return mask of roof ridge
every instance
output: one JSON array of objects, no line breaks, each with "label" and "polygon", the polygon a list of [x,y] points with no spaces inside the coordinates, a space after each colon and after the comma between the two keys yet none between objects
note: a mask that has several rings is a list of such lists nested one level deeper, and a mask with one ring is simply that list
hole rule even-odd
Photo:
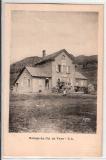
[{"label": "roof ridge", "polygon": [[53,60],[54,60],[55,57],[59,55],[58,54],[62,53],[60,52],[66,52],[64,53],[68,54],[68,55],[74,62],[74,56],[72,54],[68,53],[66,49],[62,49],[60,50],[48,55],[41,59],[37,62],[34,64],[36,65],[46,61]]}]

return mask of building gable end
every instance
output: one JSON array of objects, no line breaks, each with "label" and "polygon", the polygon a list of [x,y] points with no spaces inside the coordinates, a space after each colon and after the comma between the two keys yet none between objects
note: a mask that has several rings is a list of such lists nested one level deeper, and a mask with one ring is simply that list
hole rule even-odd
[{"label": "building gable end", "polygon": [[31,76],[32,76],[29,71],[28,71],[26,67],[25,66],[17,77],[16,81],[15,79],[14,86],[20,78],[22,74],[26,71],[27,71],[27,73]]}]

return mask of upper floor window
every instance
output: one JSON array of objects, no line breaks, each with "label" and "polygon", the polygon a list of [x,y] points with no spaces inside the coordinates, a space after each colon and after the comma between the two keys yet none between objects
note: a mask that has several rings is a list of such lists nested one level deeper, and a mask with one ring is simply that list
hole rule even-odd
[{"label": "upper floor window", "polygon": [[62,73],[66,73],[66,65],[62,65]]},{"label": "upper floor window", "polygon": [[66,65],[66,60],[65,55],[63,55],[61,61],[61,65]]},{"label": "upper floor window", "polygon": [[32,80],[28,79],[28,87],[32,86],[31,85],[31,81]]},{"label": "upper floor window", "polygon": [[67,71],[65,72],[69,74],[70,72],[70,66],[67,66]]},{"label": "upper floor window", "polygon": [[63,55],[62,58],[62,60],[65,60],[65,55]]},{"label": "upper floor window", "polygon": [[56,66],[56,70],[57,72],[61,72],[61,65],[60,64]]}]

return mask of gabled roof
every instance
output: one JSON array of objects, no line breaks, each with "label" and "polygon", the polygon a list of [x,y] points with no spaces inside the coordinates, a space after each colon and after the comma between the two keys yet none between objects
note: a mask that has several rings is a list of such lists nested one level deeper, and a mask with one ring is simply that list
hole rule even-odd
[{"label": "gabled roof", "polygon": [[33,78],[34,77],[51,77],[52,75],[50,73],[46,72],[41,68],[37,67],[26,67],[26,68]]},{"label": "gabled roof", "polygon": [[32,67],[26,66],[26,67],[25,66],[17,77],[15,81],[14,80],[14,84],[15,84],[21,75],[23,73],[25,69],[27,69],[27,70],[32,77],[36,77],[45,78],[49,78],[53,76],[51,74],[44,71],[40,68],[38,67]]},{"label": "gabled roof", "polygon": [[63,52],[73,61],[74,64],[75,59],[74,61],[74,56],[66,51],[67,50],[63,49],[61,50],[60,50],[52,54],[48,55],[44,57],[39,61],[35,64],[35,65],[39,64],[50,61],[53,61],[55,58],[56,57]]},{"label": "gabled roof", "polygon": [[80,79],[87,80],[87,77],[86,77],[81,73],[77,71],[75,71],[75,77],[76,79]]},{"label": "gabled roof", "polygon": [[[26,68],[31,75],[31,76],[36,77],[51,77],[53,76],[49,74],[51,73],[47,74],[49,73],[43,71],[41,68],[37,67],[26,67]],[[87,79],[84,75],[77,71],[75,73],[75,78],[79,79],[83,79],[87,80]]]}]

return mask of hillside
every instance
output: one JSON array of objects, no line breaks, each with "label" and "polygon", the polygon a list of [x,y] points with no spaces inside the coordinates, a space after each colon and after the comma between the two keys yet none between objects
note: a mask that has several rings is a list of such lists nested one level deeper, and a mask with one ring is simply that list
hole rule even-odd
[{"label": "hillside", "polygon": [[83,68],[86,68],[88,64],[92,64],[90,65],[98,63],[97,62],[97,55],[87,56],[81,55],[76,57],[75,56],[75,60],[78,65],[83,65]]},{"label": "hillside", "polygon": [[[97,83],[97,60],[98,62],[97,57],[97,55],[90,56],[86,56],[83,55],[75,57],[74,56],[76,64],[77,68],[77,70],[87,77],[88,78],[88,82],[94,84],[96,87]],[[17,62],[13,64],[11,64],[10,69],[10,81],[11,87],[14,83],[14,82],[22,69],[27,65],[28,66],[35,66],[33,65],[41,59],[41,57],[34,56],[36,57],[29,57]]]},{"label": "hillside", "polygon": [[84,68],[80,66],[77,67],[77,70],[82,73],[82,74],[88,78],[88,83],[92,83],[95,87],[96,89],[97,85],[97,64],[87,64],[89,65],[85,68]]},{"label": "hillside", "polygon": [[94,84],[96,88],[97,86],[97,71],[98,57],[97,55],[87,56],[82,55],[80,56],[75,57],[76,65],[77,63],[77,70],[82,73],[82,74],[88,78],[88,82],[93,84],[93,86]]}]

